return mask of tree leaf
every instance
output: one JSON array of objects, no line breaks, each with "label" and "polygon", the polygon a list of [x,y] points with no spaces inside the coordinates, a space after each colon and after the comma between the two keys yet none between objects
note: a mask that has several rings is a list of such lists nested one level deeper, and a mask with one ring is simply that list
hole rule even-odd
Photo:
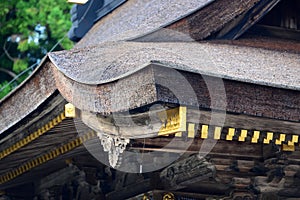
[{"label": "tree leaf", "polygon": [[25,70],[26,68],[27,70],[28,65],[28,61],[24,59],[18,59],[14,61],[13,67],[13,71],[17,73],[19,73]]}]

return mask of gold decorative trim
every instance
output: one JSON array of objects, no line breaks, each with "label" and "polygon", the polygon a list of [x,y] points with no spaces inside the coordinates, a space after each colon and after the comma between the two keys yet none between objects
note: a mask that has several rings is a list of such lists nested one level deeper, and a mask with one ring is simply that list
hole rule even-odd
[{"label": "gold decorative trim", "polygon": [[9,181],[34,168],[44,163],[57,157],[62,154],[64,154],[70,151],[79,146],[84,142],[92,138],[96,137],[96,133],[93,131],[87,133],[82,136],[75,139],[69,142],[38,157],[26,162],[22,164],[16,168],[11,170],[3,175],[0,176],[0,184],[2,184]]},{"label": "gold decorative trim", "polygon": [[276,145],[281,145],[283,141],[284,143],[286,136],[285,134],[280,134],[280,135],[279,139],[276,139],[275,142]]},{"label": "gold decorative trim", "polygon": [[254,131],[251,141],[253,143],[258,143],[258,142],[260,135],[260,131]]},{"label": "gold decorative trim", "polygon": [[195,136],[195,124],[191,123],[189,123],[188,126],[188,138],[194,138]]},{"label": "gold decorative trim", "polygon": [[76,109],[74,105],[70,103],[67,103],[65,106],[65,115],[66,117],[75,118],[76,116]]},{"label": "gold decorative trim", "polygon": [[295,151],[295,146],[293,145],[289,145],[283,144],[282,146],[282,150],[285,151]]},{"label": "gold decorative trim", "polygon": [[40,128],[36,131],[30,134],[26,137],[17,142],[16,143],[0,152],[0,160],[11,154],[29,143],[33,141],[41,136],[45,133],[52,129],[52,128],[56,126],[60,123],[66,118],[64,113],[62,113],[56,117]]},{"label": "gold decorative trim", "polygon": [[267,132],[267,136],[263,141],[264,144],[269,144],[270,142],[273,138],[273,132]]},{"label": "gold decorative trim", "polygon": [[163,195],[163,200],[175,200],[175,197],[173,193],[170,192]]},{"label": "gold decorative trim", "polygon": [[222,127],[215,127],[214,134],[214,139],[216,140],[220,140],[221,139],[221,135]]},{"label": "gold decorative trim", "polygon": [[[167,135],[172,134],[176,137],[181,137],[188,138],[192,139],[196,137],[202,139],[206,139],[225,140],[230,141],[249,142],[255,144],[268,144],[272,143],[282,147],[282,151],[295,151],[295,146],[300,142],[299,135],[293,134],[278,133],[274,133],[269,131],[253,130],[248,130],[239,128],[227,127],[222,127],[204,124],[197,124],[188,122],[186,125],[189,128],[185,131],[177,132],[171,132],[171,131],[167,134],[163,134],[159,133],[158,135],[169,136]],[[199,134],[197,137],[196,131],[197,131],[196,126],[199,127]],[[214,130],[212,136],[209,135],[210,130]]]},{"label": "gold decorative trim", "polygon": [[235,128],[229,128],[228,131],[228,133],[226,137],[226,140],[233,140],[233,136],[235,135]]},{"label": "gold decorative trim", "polygon": [[242,131],[241,129],[241,134],[238,139],[238,141],[246,142],[245,141],[245,140],[247,136],[248,131],[243,129]]},{"label": "gold decorative trim", "polygon": [[175,134],[179,132],[185,132],[187,128],[186,127],[186,118],[187,108],[182,106],[175,108],[165,111],[158,113],[159,118],[160,118],[163,124],[159,131],[158,135],[162,135]]},{"label": "gold decorative trim", "polygon": [[203,139],[207,139],[208,137],[208,132],[209,126],[207,125],[202,125],[201,132],[201,138]]}]

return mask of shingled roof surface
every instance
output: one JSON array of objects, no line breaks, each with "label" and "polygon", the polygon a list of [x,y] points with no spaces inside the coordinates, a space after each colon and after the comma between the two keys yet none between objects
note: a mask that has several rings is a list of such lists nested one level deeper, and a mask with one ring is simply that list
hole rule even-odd
[{"label": "shingled roof surface", "polygon": [[[198,41],[209,37],[216,38],[229,38],[233,39],[238,37],[246,31],[280,1],[276,0],[270,0],[266,1],[254,0],[198,0],[192,0],[188,1],[180,0],[175,1],[167,0],[132,0],[126,2],[111,13],[107,15],[95,24],[92,28],[76,46],[79,47],[86,47],[95,45],[105,41],[135,40],[144,41],[160,41],[161,36],[165,36],[163,41],[170,40],[178,41],[182,39],[183,35]],[[177,34],[182,35],[174,40],[173,36]]]},{"label": "shingled roof surface", "polygon": [[122,7],[117,8],[118,12],[115,11],[111,14],[102,19],[93,27],[77,45],[77,47],[84,47],[97,44],[103,41],[111,41],[122,40],[137,37],[157,29],[165,25],[173,22],[199,9],[213,1],[214,0],[188,0],[190,1],[182,0],[132,0],[126,2]]},{"label": "shingled roof surface", "polygon": [[[238,17],[248,13],[254,7],[258,5],[259,0],[238,0],[234,1],[228,0],[193,0],[189,1],[179,0],[175,1],[167,0],[134,0],[128,1],[108,15],[101,19],[76,46],[76,50],[57,52],[48,55],[59,70],[68,77],[78,82],[90,84],[102,84],[123,78],[140,70],[151,63],[155,63],[168,67],[192,72],[265,85],[298,90],[300,86],[299,82],[299,43],[288,42],[284,41],[275,46],[273,41],[266,46],[260,41],[251,40],[238,42],[211,42],[193,43],[192,35],[199,39],[206,37],[230,23]],[[51,71],[52,66],[48,59],[44,59],[38,69],[19,87],[0,102],[1,109],[0,113],[2,117],[1,132],[8,129],[38,107],[56,90],[55,81]],[[158,37],[163,41],[168,35],[176,39],[179,35],[183,42],[179,43],[124,42],[124,40],[145,38],[163,27],[167,28]],[[48,89],[45,95],[37,90],[31,90],[38,94],[30,95],[25,88],[32,88],[33,82],[40,83],[39,87]],[[16,109],[20,101],[28,102],[24,108]],[[10,110],[19,110],[14,117],[10,115]],[[24,96],[30,96],[32,100],[24,100]],[[43,79],[52,84],[43,84]],[[39,98],[32,99],[33,95]],[[194,31],[189,28],[196,28]],[[44,77],[38,79],[40,75]],[[157,39],[157,35],[153,37]],[[43,73],[46,69],[47,73]]]},{"label": "shingled roof surface", "polygon": [[109,42],[86,49],[76,49],[69,51],[54,52],[49,54],[50,59],[64,75],[78,82],[88,84],[102,84],[123,78],[139,70],[152,63],[156,63],[168,67],[191,72],[247,82],[271,86],[300,90],[300,80],[299,76],[300,72],[300,62],[299,55],[294,53],[242,46],[204,42],[200,43],[196,42],[168,43],[150,43],[128,42]]}]

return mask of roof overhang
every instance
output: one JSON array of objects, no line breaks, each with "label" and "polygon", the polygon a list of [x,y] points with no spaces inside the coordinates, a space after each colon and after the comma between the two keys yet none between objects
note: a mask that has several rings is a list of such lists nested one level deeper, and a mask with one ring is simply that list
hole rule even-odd
[{"label": "roof overhang", "polygon": [[[120,125],[117,133],[111,117],[116,117],[115,113],[123,113],[120,117],[135,116],[131,114],[148,110],[155,104],[168,106],[181,105],[189,107],[195,110],[211,110],[242,115],[238,119],[228,114],[227,126],[236,126],[243,128],[276,131],[283,131],[289,133],[297,132],[298,127],[300,106],[299,100],[300,96],[299,86],[300,80],[297,76],[299,70],[296,66],[299,61],[298,54],[247,47],[213,43],[196,43],[192,42],[168,43],[108,42],[98,46],[87,49],[78,49],[53,53],[49,54],[50,60],[54,63],[53,70],[57,88],[67,101],[72,102],[78,109],[91,114],[82,114],[83,118],[94,121],[94,123],[85,122],[109,134],[131,138],[152,137],[157,135],[157,131],[149,130],[145,127],[126,124]],[[269,118],[274,120],[261,122],[262,118]],[[280,120],[290,121],[290,125],[285,124]],[[254,123],[248,123],[247,118],[252,119]],[[217,122],[213,125],[225,125]],[[196,119],[191,120],[197,124]],[[206,120],[202,119],[202,124]],[[137,131],[132,131],[135,127]]]},{"label": "roof overhang", "polygon": [[[159,102],[178,104],[206,109],[222,110],[235,113],[298,122],[299,118],[299,90],[300,80],[298,76],[299,72],[299,54],[241,46],[237,46],[224,44],[184,42],[180,43],[150,43],[128,42],[112,42],[85,49],[77,49],[52,53],[26,82],[1,102],[1,132],[3,133],[35,110],[58,89],[64,98],[75,105],[79,109],[104,115],[132,110]],[[226,107],[211,103],[212,90],[224,88],[219,98],[226,99]],[[176,88],[177,95],[170,96],[170,92],[165,88]],[[187,89],[195,96],[197,100],[186,95]],[[209,80],[211,87],[207,86]]]},{"label": "roof overhang", "polygon": [[[201,97],[208,86],[204,80],[207,76],[216,83],[211,83],[213,90],[213,84],[222,83],[218,87],[225,87],[227,99],[232,95],[239,99],[246,98],[260,100],[266,104],[280,105],[284,103],[295,102],[294,109],[298,103],[300,80],[298,76],[299,72],[299,56],[293,53],[281,52],[255,48],[220,44],[187,42],[177,43],[149,43],[127,42],[113,42],[86,49],[76,49],[69,51],[50,53],[49,57],[55,66],[53,70],[57,88],[66,99],[80,109],[103,114],[130,110],[159,101],[166,101],[172,103],[179,103],[177,99],[169,97],[168,93],[162,93],[161,85],[173,87],[185,92],[187,87],[191,87],[197,95],[199,105],[205,108],[218,109],[218,107],[213,107]],[[276,118],[274,114],[258,113],[254,111],[249,112],[245,109],[234,109],[240,105],[230,105],[228,100],[226,111],[235,112]],[[189,102],[190,97],[186,95],[182,100],[183,104],[194,106],[194,102]],[[274,98],[274,94],[285,96],[285,92],[291,93],[284,98],[290,101]],[[297,121],[300,119],[295,115],[284,119]],[[249,106],[257,109],[257,103],[253,101]],[[234,90],[237,85],[243,89]],[[260,87],[262,92],[255,93]],[[184,78],[186,85],[181,84]],[[229,86],[233,89],[231,95]],[[274,91],[268,94],[267,90]],[[245,106],[242,102],[240,106]]]}]

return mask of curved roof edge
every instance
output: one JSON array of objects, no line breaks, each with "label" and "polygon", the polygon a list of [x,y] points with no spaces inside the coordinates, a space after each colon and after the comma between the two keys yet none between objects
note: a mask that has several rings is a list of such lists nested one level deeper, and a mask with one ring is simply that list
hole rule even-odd
[{"label": "curved roof edge", "polygon": [[[98,86],[95,94],[99,96],[99,92],[103,95],[110,95],[110,88],[116,89],[114,83],[118,82],[119,91],[138,85],[129,81],[131,76],[144,77],[141,79],[137,78],[143,86],[148,81],[148,87],[156,85],[152,81],[151,70],[147,72],[148,78],[140,74],[153,64],[158,67],[164,68],[166,67],[193,73],[232,80],[300,91],[299,64],[299,55],[294,53],[275,51],[257,48],[205,42],[206,43],[186,42],[177,43],[123,42],[108,42],[91,48],[79,49],[49,53],[48,55],[30,77],[21,85],[0,102],[0,113],[1,117],[0,126],[0,134],[7,130],[31,113],[57,90],[62,78],[66,78],[84,87],[94,86]],[[155,95],[155,88],[153,86],[151,95],[145,94],[145,99],[132,108],[151,102]],[[66,88],[66,92],[61,93],[67,100],[71,100],[75,98],[68,90],[73,88]],[[104,107],[109,105],[105,105],[101,109],[103,113],[108,112]],[[121,84],[123,80],[125,84]]]},{"label": "curved roof edge", "polygon": [[45,101],[57,90],[53,76],[51,67],[52,63],[48,61],[50,60],[46,56],[41,63],[27,79],[10,93],[6,97],[0,101],[0,134],[4,132],[16,124],[25,117],[29,114],[35,110]]},{"label": "curved roof edge", "polygon": [[[204,7],[215,0],[188,0],[190,1],[180,0],[175,1],[169,0],[130,0],[132,1],[127,1],[120,6],[113,12],[107,15],[97,22],[89,31],[82,40],[79,41],[76,46],[81,47],[98,44],[104,41],[115,41],[135,38],[151,32],[183,18]],[[249,0],[253,2],[258,0]]]},{"label": "curved roof edge", "polygon": [[[50,53],[26,81],[12,92],[0,102],[0,115],[5,116],[9,113],[23,111],[14,119],[3,118],[0,125],[1,131],[6,130],[33,110],[57,89],[51,69],[53,65],[48,61],[48,57],[63,75],[79,83],[96,85],[110,83],[117,80],[125,78],[144,69],[150,64],[154,63],[162,66],[205,75],[282,88],[300,90],[300,81],[297,75],[300,74],[299,63],[299,55],[287,52],[282,52],[248,47],[228,45],[213,43],[194,43],[190,34],[184,33],[191,26],[199,28],[198,24],[204,21],[209,24],[211,21],[200,18],[217,5],[226,2],[219,0],[211,0],[173,1],[152,0],[147,2],[140,0],[128,1],[118,8],[118,12],[111,13],[98,22],[77,46],[82,48],[65,51]],[[206,36],[219,29],[239,15],[251,9],[259,0],[245,0],[242,5],[239,1],[229,1],[230,5],[224,12],[228,17],[224,17],[224,21],[218,21],[220,17],[216,14],[214,23],[207,29],[195,29],[190,33],[200,37]],[[102,42],[113,40],[121,40],[139,37],[144,38],[149,33],[153,33],[161,27],[168,27],[167,36],[171,33],[175,33],[177,42],[178,30],[183,28],[183,39],[181,44],[164,42],[160,43],[146,42]],[[21,108],[24,104],[33,106],[28,110]],[[26,96],[20,92],[28,89]],[[198,31],[203,31],[199,36]],[[30,83],[34,87],[29,87]],[[152,6],[144,6],[150,4]]]},{"label": "curved roof edge", "polygon": [[49,58],[58,69],[67,77],[79,83],[95,85],[108,83],[128,76],[142,69],[146,66],[152,63],[161,64],[176,69],[200,74],[207,75],[257,84],[289,89],[300,90],[300,79],[298,76],[300,70],[297,66],[299,65],[299,55],[293,53],[276,51],[250,47],[204,42],[206,43],[190,42],[173,43],[127,42],[108,42],[86,49],[74,49],[70,51],[64,51],[49,53]]},{"label": "curved roof edge", "polygon": [[[280,0],[269,0],[265,1],[259,0],[236,0],[232,1],[216,0],[193,0],[187,1],[179,0],[175,2],[173,1],[152,0],[148,1],[138,0],[127,1],[120,6],[113,12],[105,16],[95,24],[76,46],[79,47],[87,47],[107,41],[119,41],[124,40],[147,41],[151,42],[158,41],[181,41],[194,40],[198,41],[207,38],[221,38],[234,39],[238,37],[246,31],[277,4]],[[170,34],[173,37],[169,38]]]}]

